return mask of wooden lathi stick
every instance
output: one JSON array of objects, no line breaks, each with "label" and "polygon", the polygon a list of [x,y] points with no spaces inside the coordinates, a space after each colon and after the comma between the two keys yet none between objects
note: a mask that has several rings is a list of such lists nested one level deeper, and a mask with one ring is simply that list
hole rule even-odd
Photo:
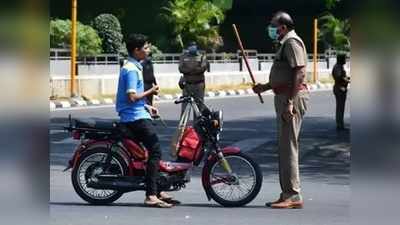
[{"label": "wooden lathi stick", "polygon": [[[242,53],[243,57],[244,60],[249,73],[254,86],[256,84],[254,76],[251,69],[248,61],[247,56],[245,53],[242,42],[239,35],[238,31],[235,24],[232,24],[239,46]],[[258,93],[259,98],[261,103],[262,103],[263,105],[264,101],[260,93]]]}]

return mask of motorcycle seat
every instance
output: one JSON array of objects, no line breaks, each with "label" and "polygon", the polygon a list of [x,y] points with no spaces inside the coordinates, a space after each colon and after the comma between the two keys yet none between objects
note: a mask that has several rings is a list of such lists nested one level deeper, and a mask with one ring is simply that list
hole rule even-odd
[{"label": "motorcycle seat", "polygon": [[91,129],[104,130],[111,131],[117,129],[118,125],[118,121],[101,119],[77,119],[76,118],[75,123],[76,128],[87,128]]}]

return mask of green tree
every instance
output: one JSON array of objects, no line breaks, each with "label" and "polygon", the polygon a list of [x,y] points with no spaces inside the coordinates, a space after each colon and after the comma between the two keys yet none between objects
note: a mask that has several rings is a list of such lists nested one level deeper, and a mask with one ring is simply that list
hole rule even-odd
[{"label": "green tree", "polygon": [[340,19],[334,16],[330,11],[334,9],[342,0],[325,0],[325,4],[328,11],[318,18],[319,22],[319,26],[318,39],[323,42],[328,49],[334,49],[338,51],[350,51],[350,24],[349,19]]},{"label": "green tree", "polygon": [[198,42],[201,47],[210,50],[215,50],[224,44],[222,38],[219,34],[219,26],[225,18],[224,12],[221,8],[209,1],[203,0],[172,0],[168,2],[168,6],[163,8],[165,12],[163,14],[167,20],[173,27],[173,32],[176,36],[176,42],[183,48],[184,45],[190,41],[194,40]]},{"label": "green tree", "polygon": [[162,52],[156,45],[152,44],[150,49],[151,49],[153,59],[156,60],[158,60],[162,54]]},{"label": "green tree", "polygon": [[213,4],[217,6],[223,10],[227,10],[231,9],[233,4],[233,0],[212,0]]},{"label": "green tree", "polygon": [[319,40],[323,41],[328,48],[333,48],[340,51],[350,51],[350,24],[348,19],[341,20],[329,13],[319,18],[319,21],[321,25],[319,29]]},{"label": "green tree", "polygon": [[333,9],[336,5],[336,4],[340,2],[342,0],[325,0],[325,5],[329,11],[330,10]]},{"label": "green tree", "polygon": [[[91,56],[99,54],[102,52],[102,47],[101,49],[102,42],[99,36],[95,30],[91,26],[85,25],[79,22],[77,24],[77,51],[79,56]],[[70,48],[71,26],[71,20],[66,20],[56,19],[50,21],[50,46],[54,48]]]},{"label": "green tree", "polygon": [[117,17],[111,14],[100,14],[93,20],[92,25],[99,35],[102,40],[102,44],[103,52],[108,53],[118,53],[124,50],[123,41],[123,37],[120,23]]}]

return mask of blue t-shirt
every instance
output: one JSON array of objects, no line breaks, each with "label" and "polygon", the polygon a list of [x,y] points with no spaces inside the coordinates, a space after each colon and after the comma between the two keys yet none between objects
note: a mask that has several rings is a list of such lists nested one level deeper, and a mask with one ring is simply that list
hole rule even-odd
[{"label": "blue t-shirt", "polygon": [[149,112],[145,108],[145,98],[132,102],[128,97],[128,93],[135,93],[140,94],[144,92],[144,87],[142,71],[142,66],[136,59],[132,58],[128,58],[128,60],[121,69],[119,78],[117,95],[116,98],[116,110],[120,117],[120,122],[132,122],[141,119],[151,119]]}]

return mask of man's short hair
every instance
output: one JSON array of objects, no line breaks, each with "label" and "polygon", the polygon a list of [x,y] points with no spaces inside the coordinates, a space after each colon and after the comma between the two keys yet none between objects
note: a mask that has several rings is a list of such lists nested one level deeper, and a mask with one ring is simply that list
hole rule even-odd
[{"label": "man's short hair", "polygon": [[282,25],[286,25],[289,30],[293,30],[295,26],[294,27],[294,23],[290,15],[287,13],[283,11],[279,11],[273,15],[272,20],[277,22],[278,24]]},{"label": "man's short hair", "polygon": [[126,45],[127,51],[129,55],[129,56],[133,56],[131,55],[134,50],[134,49],[139,48],[139,49],[144,47],[143,46],[148,42],[148,37],[142,34],[130,34],[127,39],[126,41]]}]

